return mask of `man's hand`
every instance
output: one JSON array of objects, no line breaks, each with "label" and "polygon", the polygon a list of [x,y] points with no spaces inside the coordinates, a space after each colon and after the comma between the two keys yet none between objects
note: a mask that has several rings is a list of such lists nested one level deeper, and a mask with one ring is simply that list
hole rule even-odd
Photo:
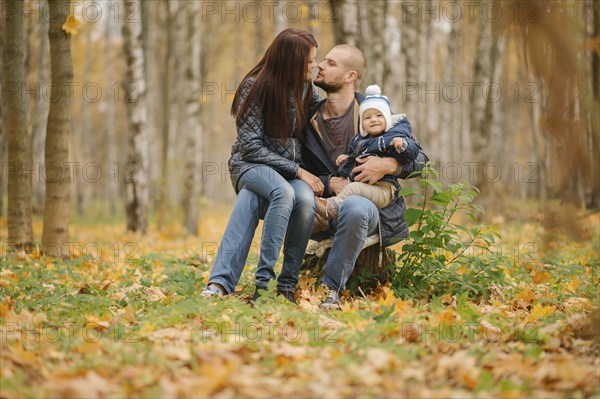
[{"label": "man's hand", "polygon": [[354,175],[354,181],[373,184],[381,179],[384,175],[388,174],[393,175],[398,165],[397,159],[387,157],[383,158],[374,156],[370,156],[365,158],[357,158],[356,160],[360,165],[354,168],[352,172]]},{"label": "man's hand", "polygon": [[349,182],[349,179],[345,177],[330,177],[329,184],[330,190],[336,195],[338,195]]}]

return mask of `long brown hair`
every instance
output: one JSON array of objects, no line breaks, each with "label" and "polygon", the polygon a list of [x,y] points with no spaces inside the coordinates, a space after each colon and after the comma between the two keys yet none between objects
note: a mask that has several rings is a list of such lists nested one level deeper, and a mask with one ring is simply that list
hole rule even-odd
[{"label": "long brown hair", "polygon": [[[238,126],[246,116],[246,111],[250,103],[261,104],[265,125],[265,134],[284,139],[288,137],[287,133],[291,123],[290,118],[290,110],[293,103],[296,113],[294,131],[301,132],[308,109],[312,100],[312,85],[307,83],[306,73],[311,49],[319,45],[311,34],[301,29],[288,28],[278,34],[256,66],[246,75],[236,92],[231,109],[231,114],[235,117]],[[248,78],[252,77],[256,80],[243,103],[239,105],[241,89]],[[303,101],[304,90],[307,85],[308,89]]]}]

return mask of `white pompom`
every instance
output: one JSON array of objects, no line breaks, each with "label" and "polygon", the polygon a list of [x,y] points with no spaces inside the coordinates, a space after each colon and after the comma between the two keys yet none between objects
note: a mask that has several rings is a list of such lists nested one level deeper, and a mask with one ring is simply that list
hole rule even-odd
[{"label": "white pompom", "polygon": [[372,85],[368,86],[365,92],[367,96],[379,95],[381,94],[381,90],[379,86],[375,84],[376,85]]}]

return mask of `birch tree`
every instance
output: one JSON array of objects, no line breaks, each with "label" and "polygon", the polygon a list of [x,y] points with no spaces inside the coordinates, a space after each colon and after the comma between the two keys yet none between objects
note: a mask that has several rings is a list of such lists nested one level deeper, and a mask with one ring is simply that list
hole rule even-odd
[{"label": "birch tree", "polygon": [[[49,101],[44,98],[37,98],[34,105],[34,109],[32,118],[33,152],[33,163],[35,168],[39,170],[44,170],[44,150],[47,127],[47,121],[49,110]],[[36,55],[35,63],[37,64],[37,82],[42,87],[46,87],[50,80],[49,51],[49,39],[48,35],[49,27],[49,19],[42,15],[37,24],[37,30],[36,34],[39,38],[39,50]],[[36,207],[42,207],[44,202],[45,192],[45,183],[38,184],[34,185],[32,193],[36,203]],[[47,0],[39,0],[40,9],[44,10],[48,3]]]},{"label": "birch tree", "polygon": [[[592,151],[592,158],[598,154],[593,152],[600,149],[600,117],[599,113],[594,111],[600,109],[600,50],[595,50],[591,55],[590,65],[592,73],[592,92],[590,109],[592,113],[590,115],[590,144]],[[600,166],[597,160],[592,160],[593,170],[592,189],[586,206],[590,209],[598,209],[600,206]],[[592,19],[591,29],[592,37],[596,38],[600,38],[600,2],[596,1],[592,1],[588,9],[591,9]]]},{"label": "birch tree", "polygon": [[148,189],[148,136],[147,127],[148,115],[146,105],[146,89],[144,52],[142,44],[142,21],[139,16],[140,0],[125,0],[126,15],[123,24],[124,48],[127,61],[127,103],[129,123],[129,147],[128,161],[125,167],[127,173],[125,177],[126,197],[127,230],[131,231],[145,233],[147,229]]},{"label": "birch tree", "polygon": [[187,17],[186,49],[184,53],[186,57],[185,62],[186,69],[185,74],[185,86],[187,90],[185,128],[185,135],[186,151],[184,177],[185,176],[183,187],[184,189],[183,198],[184,218],[183,223],[188,233],[196,235],[198,232],[199,210],[201,156],[202,142],[202,124],[200,100],[201,96],[201,46],[202,40],[200,28],[200,2],[192,2],[189,6]]},{"label": "birch tree", "polygon": [[384,75],[384,71],[390,68],[386,65],[389,61],[385,50],[388,46],[386,32],[386,16],[388,12],[388,0],[378,0],[369,2],[359,2],[357,5],[357,17],[359,18],[360,36],[358,42],[358,46],[364,53],[367,63],[367,69],[361,86],[366,88],[366,86],[375,83],[381,86],[384,95],[387,93],[387,76]]},{"label": "birch tree", "polygon": [[420,14],[411,8],[416,7],[415,2],[411,2],[404,0],[402,3],[402,18],[400,22],[402,27],[402,37],[401,54],[404,65],[403,88],[402,98],[405,108],[405,112],[413,123],[413,127],[419,128],[418,124],[415,126],[417,119],[417,108],[418,102],[412,93],[419,88],[419,75],[418,52],[419,48],[418,39],[418,34]]},{"label": "birch tree", "polygon": [[482,189],[485,182],[482,171],[484,166],[489,160],[491,155],[489,151],[491,139],[491,132],[493,120],[493,103],[489,97],[484,97],[483,93],[490,94],[490,90],[482,90],[486,87],[489,88],[494,76],[498,58],[498,39],[492,32],[492,27],[489,19],[480,15],[478,22],[478,30],[474,69],[475,94],[473,96],[470,113],[470,129],[473,146],[473,154],[477,157],[478,165],[475,177],[474,185]]},{"label": "birch tree", "polygon": [[334,12],[334,42],[337,44],[348,44],[356,46],[358,45],[358,5],[356,0],[330,0],[331,7]]},{"label": "birch tree", "polygon": [[73,73],[70,44],[70,36],[61,28],[69,15],[71,1],[49,0],[50,19],[49,33],[51,73],[52,86],[48,119],[45,149],[45,163],[60,171],[60,175],[54,176],[46,176],[46,193],[42,239],[43,247],[47,255],[58,257],[68,255],[70,202],[70,172],[68,168],[69,156],[69,135],[71,119],[71,106],[68,96],[60,91],[72,84],[73,78]]},{"label": "birch tree", "polygon": [[6,14],[3,18],[4,22],[3,47],[3,77],[4,93],[7,97],[6,105],[7,109],[8,150],[7,219],[9,244],[18,247],[27,247],[33,245],[31,192],[32,188],[32,175],[23,171],[31,169],[32,164],[31,141],[31,133],[27,126],[27,104],[21,97],[19,89],[25,85],[24,53],[25,49],[25,22],[24,10],[20,1],[5,1],[3,7]]},{"label": "birch tree", "polygon": [[[0,102],[0,165],[4,165],[7,160],[6,145],[7,147],[7,137],[6,114],[6,107],[4,102]],[[4,204],[5,182],[4,175],[0,179],[0,218],[4,217]],[[3,62],[4,34],[0,36],[0,82],[4,82]],[[4,21],[6,20],[4,15],[0,15],[0,16]],[[0,1],[0,5],[4,9],[2,1]]]},{"label": "birch tree", "polygon": [[[106,119],[106,126],[107,164],[112,167],[117,165],[117,152],[115,128],[116,128],[116,108],[114,99],[110,96],[105,96],[105,102],[107,116]],[[105,62],[104,66],[105,80],[111,88],[114,82],[113,73],[113,65],[111,47],[112,49],[112,18],[106,18],[105,23],[105,39],[104,56]],[[116,215],[116,203],[117,193],[115,181],[108,181],[106,194],[110,208],[110,215]]]}]

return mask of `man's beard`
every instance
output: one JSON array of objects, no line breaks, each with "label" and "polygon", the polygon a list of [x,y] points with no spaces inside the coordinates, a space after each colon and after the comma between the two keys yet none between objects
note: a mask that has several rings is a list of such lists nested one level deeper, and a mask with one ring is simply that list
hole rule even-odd
[{"label": "man's beard", "polygon": [[328,83],[322,80],[320,81],[315,81],[314,84],[315,86],[319,87],[324,90],[327,94],[333,94],[339,92],[342,87],[342,83]]}]

